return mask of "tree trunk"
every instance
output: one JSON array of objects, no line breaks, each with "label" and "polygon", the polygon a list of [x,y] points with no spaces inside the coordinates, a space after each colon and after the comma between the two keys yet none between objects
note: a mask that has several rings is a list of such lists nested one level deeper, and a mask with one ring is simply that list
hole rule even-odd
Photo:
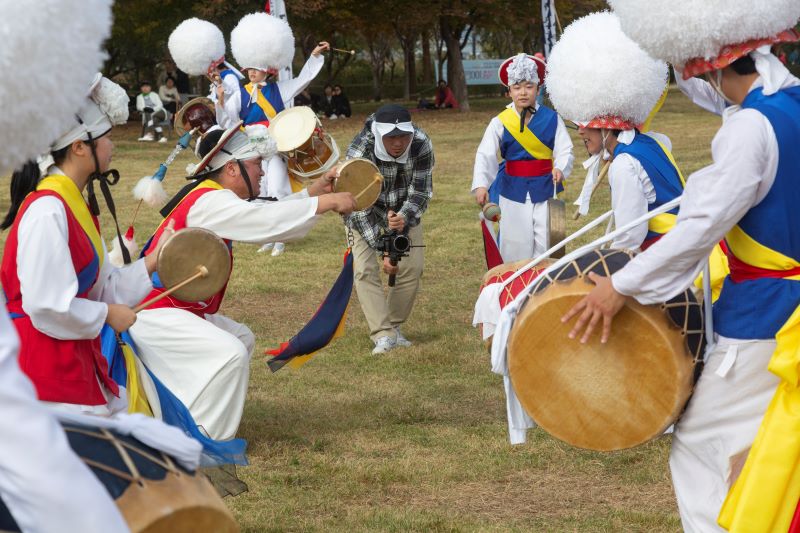
[{"label": "tree trunk", "polygon": [[467,87],[461,54],[461,49],[460,32],[452,28],[447,17],[440,17],[440,24],[441,32],[447,48],[447,60],[448,84],[453,92],[456,99],[459,103],[460,111],[465,112],[470,110]]},{"label": "tree trunk", "polygon": [[400,40],[403,48],[404,60],[404,100],[410,100],[413,94],[417,92],[416,85],[416,70],[415,53],[416,37],[408,37]]},{"label": "tree trunk", "polygon": [[422,82],[425,87],[429,87],[435,84],[435,80],[433,78],[433,69],[430,45],[430,34],[427,29],[422,32]]}]

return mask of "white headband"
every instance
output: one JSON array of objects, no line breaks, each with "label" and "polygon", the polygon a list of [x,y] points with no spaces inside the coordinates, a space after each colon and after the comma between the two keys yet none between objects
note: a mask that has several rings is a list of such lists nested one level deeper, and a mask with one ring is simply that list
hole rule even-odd
[{"label": "white headband", "polygon": [[274,156],[277,151],[277,144],[267,132],[267,128],[262,125],[245,126],[245,134],[239,131],[233,134],[225,144],[210,161],[206,170],[212,172],[221,168],[228,162],[234,160],[241,161],[258,157],[267,160]]},{"label": "white headband", "polygon": [[405,152],[400,156],[396,158],[390,155],[383,144],[382,140],[385,135],[397,129],[403,132],[413,135],[415,130],[412,122],[384,123],[373,121],[372,126],[372,132],[375,138],[375,145],[374,149],[376,157],[383,161],[389,162],[406,163],[411,146],[410,142]]}]

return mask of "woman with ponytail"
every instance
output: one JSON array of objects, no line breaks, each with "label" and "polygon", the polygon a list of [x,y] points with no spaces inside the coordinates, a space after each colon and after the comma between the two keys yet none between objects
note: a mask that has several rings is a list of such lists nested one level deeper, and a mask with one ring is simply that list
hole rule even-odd
[{"label": "woman with ponytail", "polygon": [[[97,201],[94,197],[93,182],[98,181],[113,215],[113,205],[108,188],[119,177],[115,170],[109,170],[113,149],[109,133],[114,125],[126,122],[128,97],[122,88],[98,74],[72,128],[53,143],[50,154],[37,163],[29,162],[13,174],[11,182],[11,206],[0,228],[10,228],[0,270],[0,279],[7,301],[7,307],[21,339],[20,366],[33,382],[40,400],[55,404],[62,409],[105,415],[127,408],[127,401],[108,374],[107,363],[100,350],[99,333],[105,323],[118,332],[126,330],[135,322],[136,316],[131,307],[143,299],[152,289],[150,277],[156,266],[154,259],[143,259],[122,268],[111,266],[100,232]],[[88,193],[88,204],[83,195],[85,189]]]}]

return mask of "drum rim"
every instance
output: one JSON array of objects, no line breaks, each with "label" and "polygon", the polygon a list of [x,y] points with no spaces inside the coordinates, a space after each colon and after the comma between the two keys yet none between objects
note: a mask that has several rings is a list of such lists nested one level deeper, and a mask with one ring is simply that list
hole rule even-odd
[{"label": "drum rim", "polygon": [[[297,106],[283,110],[270,120],[268,131],[277,144],[277,148],[279,152],[289,152],[302,146],[310,140],[317,128],[324,132],[318,117],[310,107],[306,106]],[[281,123],[286,123],[287,118],[296,118],[304,121],[290,139],[286,139],[286,133],[279,135],[276,133]]]},{"label": "drum rim", "polygon": [[376,164],[370,159],[361,157],[348,159],[340,164],[339,171],[339,177],[334,181],[333,192],[342,192],[338,188],[339,180],[344,172],[349,168],[357,164],[361,164],[368,163],[375,175],[380,177],[380,185],[374,195],[370,194],[368,198],[371,200],[367,206],[360,209],[358,209],[359,200],[357,200],[357,211],[363,211],[372,207],[380,195],[383,183],[385,179]]},{"label": "drum rim", "polygon": [[[193,273],[188,271],[185,276],[176,276],[176,279],[169,279],[173,277],[168,274],[166,282],[161,272],[162,262],[170,258],[164,254],[172,254],[175,248],[186,235],[201,235],[203,239],[209,243],[209,247],[203,249],[202,257],[198,257],[193,263],[208,265],[210,258],[225,265],[227,269],[224,276],[214,273],[209,273],[218,281],[214,286],[218,286],[214,292],[209,295],[199,299],[185,297],[187,291],[191,292],[193,287],[192,283],[174,292],[172,296],[177,299],[189,302],[200,302],[212,297],[224,287],[230,275],[232,267],[229,250],[223,239],[213,232],[203,228],[195,227],[187,227],[177,231],[170,240],[166,242],[159,252],[157,260],[157,270],[160,280],[166,289],[178,283]],[[212,246],[216,248],[212,256]],[[226,260],[222,262],[223,252]],[[177,236],[180,241],[173,241]],[[218,245],[211,245],[212,241]],[[193,250],[199,253],[200,250]]]}]

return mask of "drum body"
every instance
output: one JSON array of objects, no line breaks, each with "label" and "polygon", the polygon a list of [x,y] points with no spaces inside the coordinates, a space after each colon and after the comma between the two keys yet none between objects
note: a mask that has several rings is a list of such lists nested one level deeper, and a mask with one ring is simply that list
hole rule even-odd
[{"label": "drum body", "polygon": [[[131,437],[120,435],[110,430],[63,424],[70,446],[90,468],[115,501],[128,525],[133,533],[186,533],[202,531],[229,532],[238,532],[239,528],[230,512],[210,482],[201,474],[188,472],[175,463],[168,455],[143,444]],[[0,505],[0,529],[11,531],[19,530],[4,505]]]},{"label": "drum body", "polygon": [[607,277],[624,266],[633,255],[631,251],[603,250],[589,253],[555,272],[540,277],[515,321],[508,339],[508,358],[509,372],[516,394],[529,415],[549,434],[577,447],[601,451],[621,450],[644,443],[662,434],[678,417],[686,404],[701,369],[704,344],[702,307],[688,290],[662,305],[648,306],[630,300],[615,318],[611,337],[606,344],[601,344],[598,330],[586,344],[566,337],[575,323],[562,324],[561,317],[593,288],[587,276],[590,271]]},{"label": "drum body", "polygon": [[289,174],[300,181],[304,181],[318,177],[330,169],[338,162],[340,153],[335,141],[323,128],[317,116],[308,106],[298,106],[283,111],[270,120],[269,133],[277,142],[278,150],[286,161]]},{"label": "drum body", "polygon": [[176,132],[180,133],[194,129],[196,129],[199,134],[204,135],[209,129],[217,124],[214,104],[210,99],[203,97],[191,99],[176,112],[174,119],[174,125]]},{"label": "drum body", "polygon": [[356,203],[356,211],[364,210],[372,206],[378,198],[382,189],[383,177],[374,163],[368,159],[360,158],[346,160],[340,167],[339,176],[334,183],[334,192],[350,192],[354,196]]}]

